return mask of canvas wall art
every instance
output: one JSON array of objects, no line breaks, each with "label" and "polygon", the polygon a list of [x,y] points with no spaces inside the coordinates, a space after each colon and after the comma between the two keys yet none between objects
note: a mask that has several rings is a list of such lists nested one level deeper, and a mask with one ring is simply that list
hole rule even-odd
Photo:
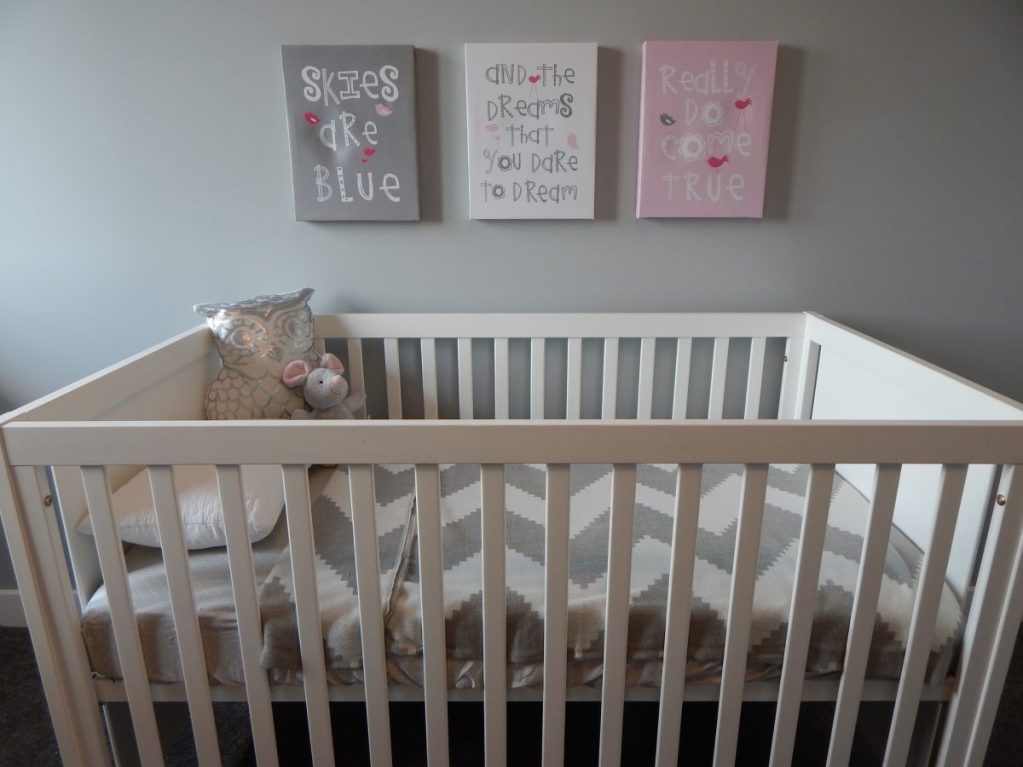
[{"label": "canvas wall art", "polygon": [[466,44],[466,89],[468,128],[469,194],[470,219],[593,219],[596,110],[597,47],[595,43],[529,44]]},{"label": "canvas wall art", "polygon": [[381,220],[419,220],[414,61],[414,47],[406,45],[284,45],[282,51],[287,119],[290,142],[296,220],[314,221]]},{"label": "canvas wall art", "polygon": [[762,217],[777,50],[777,42],[714,42],[646,41],[643,46],[637,217]]}]

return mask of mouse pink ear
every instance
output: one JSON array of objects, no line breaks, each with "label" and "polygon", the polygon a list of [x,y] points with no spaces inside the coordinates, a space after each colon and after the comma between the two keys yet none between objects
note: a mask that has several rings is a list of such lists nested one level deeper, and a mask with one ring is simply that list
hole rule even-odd
[{"label": "mouse pink ear", "polygon": [[309,364],[303,360],[296,360],[289,363],[284,369],[282,373],[282,381],[287,387],[292,388],[303,384],[311,371]]},{"label": "mouse pink ear", "polygon": [[340,359],[332,353],[326,353],[321,357],[320,366],[328,369],[336,373],[340,374],[344,372],[344,368]]}]

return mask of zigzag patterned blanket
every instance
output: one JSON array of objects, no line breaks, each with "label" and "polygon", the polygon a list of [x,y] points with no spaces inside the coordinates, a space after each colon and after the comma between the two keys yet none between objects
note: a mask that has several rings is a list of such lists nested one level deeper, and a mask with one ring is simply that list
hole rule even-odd
[{"label": "zigzag patterned blanket", "polygon": [[[359,680],[351,671],[361,669],[362,657],[352,519],[347,469],[340,467],[335,470],[311,508],[318,598],[327,664],[332,673],[331,682],[341,684]],[[276,683],[290,683],[300,678],[301,667],[290,549],[290,544],[283,552],[264,583],[259,596],[264,636],[262,663]],[[380,586],[385,614],[392,595],[397,569],[414,527],[409,525],[414,489],[414,469],[410,466],[375,466],[374,487],[376,499],[376,523],[379,547]]]},{"label": "zigzag patterned blanket", "polygon": [[[478,465],[443,466],[441,477],[445,606],[451,684],[462,687],[481,685],[482,634],[480,473]],[[509,683],[516,686],[536,684],[542,679],[545,474],[543,466],[513,465],[506,468],[508,645]],[[569,685],[599,680],[603,638],[611,480],[611,466],[575,465],[571,472],[569,591]],[[638,466],[628,642],[628,683],[658,683],[662,653],[676,475],[676,466]],[[717,681],[722,660],[742,478],[742,466],[707,465],[704,469],[687,673],[690,681]],[[780,674],[809,469],[805,466],[770,467],[755,591],[748,668],[749,679],[775,678]],[[841,668],[869,504],[850,484],[835,476],[807,667],[810,675],[836,674]],[[892,528],[868,668],[870,678],[899,677],[922,553],[896,528]],[[392,656],[416,656],[421,653],[418,576],[414,549],[410,547],[388,622]],[[958,639],[962,614],[959,602],[947,584],[943,591],[929,668],[932,679],[946,674]]]},{"label": "zigzag patterned blanket", "polygon": [[[482,684],[480,476],[477,465],[443,466],[441,476],[445,602],[450,684],[462,687]],[[506,467],[509,685],[539,685],[542,676],[545,473],[543,466]],[[597,683],[601,675],[611,467],[579,465],[571,471],[570,545],[569,684]],[[418,569],[415,557],[414,472],[411,466],[378,466],[374,473],[380,553],[380,579],[388,632],[389,673],[397,684],[422,684]],[[742,478],[741,467],[707,465],[704,472],[687,674],[691,682],[716,680],[720,671]],[[319,602],[331,684],[361,682],[361,655],[353,542],[347,471],[338,467],[326,481],[317,473],[312,511]],[[627,684],[657,684],[659,679],[675,486],[675,466],[638,467]],[[771,466],[755,592],[748,672],[750,679],[776,677],[780,671],[808,470],[804,467]],[[835,674],[841,669],[868,503],[848,484],[836,476],[807,665],[811,675]],[[252,548],[265,634],[263,663],[276,683],[298,682],[301,672],[290,555],[283,518],[273,533]],[[190,553],[190,570],[211,680],[227,684],[244,683],[226,552],[212,549]],[[874,678],[898,677],[922,553],[896,529],[892,530],[867,674]],[[164,571],[159,550],[135,546],[128,554],[129,580],[149,676],[154,681],[181,681]],[[82,627],[94,671],[110,678],[121,677],[105,588],[99,588],[83,614]],[[947,585],[942,594],[930,666],[932,680],[946,674],[959,637],[962,608]]]}]

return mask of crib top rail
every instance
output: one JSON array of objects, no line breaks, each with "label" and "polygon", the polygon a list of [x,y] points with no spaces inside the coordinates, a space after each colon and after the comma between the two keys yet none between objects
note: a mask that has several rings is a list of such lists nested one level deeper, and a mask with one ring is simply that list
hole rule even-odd
[{"label": "crib top rail", "polygon": [[316,336],[328,338],[356,337],[361,338],[630,338],[655,337],[748,337],[752,336],[785,337],[802,335],[806,315],[799,313],[510,313],[444,314],[425,313],[421,314],[322,314],[315,317]]},{"label": "crib top rail", "polygon": [[983,421],[703,421],[673,422],[660,420],[622,421],[393,421],[247,421],[191,422],[184,421],[59,423],[55,422],[12,422],[3,427],[9,465],[141,465],[216,464],[229,455],[231,464],[332,463],[366,464],[507,463],[689,463],[1023,464],[1023,422]]}]

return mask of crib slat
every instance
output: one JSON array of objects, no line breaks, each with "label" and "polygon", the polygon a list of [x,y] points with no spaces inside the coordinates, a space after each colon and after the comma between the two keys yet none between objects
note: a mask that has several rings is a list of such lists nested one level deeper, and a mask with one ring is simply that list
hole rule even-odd
[{"label": "crib slat", "polygon": [[619,343],[618,338],[606,338],[604,342],[602,380],[602,401],[601,418],[607,420],[615,419],[616,414]]},{"label": "crib slat", "polygon": [[708,419],[722,419],[729,343],[729,338],[723,337],[714,339],[713,356],[710,389],[710,396],[708,408]]},{"label": "crib slat", "polygon": [[494,355],[495,419],[507,419],[509,415],[509,342],[507,338],[494,338]]},{"label": "crib slat", "polygon": [[472,342],[472,338],[458,338],[457,343],[459,406],[459,419],[470,419],[474,418],[473,391]]},{"label": "crib slat", "polygon": [[356,393],[365,392],[364,366],[363,359],[362,340],[358,338],[349,338],[347,343],[349,367],[348,371],[351,392]]},{"label": "crib slat", "polygon": [[[79,609],[84,610],[89,600],[101,584],[102,580],[94,545],[88,536],[70,534],[70,529],[78,520],[61,518],[61,522],[65,530],[65,537],[75,579],[75,588]],[[86,505],[80,472],[75,466],[54,466],[51,471],[59,509],[84,509]],[[73,611],[76,620],[79,612]]]},{"label": "crib slat", "polygon": [[604,664],[602,681],[599,764],[603,767],[613,767],[621,763],[622,721],[624,707],[625,675],[629,613],[630,585],[636,489],[636,465],[616,464],[613,469],[610,525],[608,549],[608,574],[605,610]]},{"label": "crib slat", "polygon": [[392,420],[402,418],[401,385],[398,338],[386,338],[384,342],[385,365],[387,386],[388,418]]},{"label": "crib slat", "polygon": [[418,464],[415,469],[418,534],[418,553],[420,565],[424,679],[424,691],[428,764],[432,767],[442,767],[448,763],[447,685],[445,626],[443,592],[443,568],[440,511],[440,493],[439,470],[437,465]]},{"label": "crib slat", "polygon": [[289,465],[283,467],[286,515],[299,638],[299,644],[311,751],[314,764],[319,767],[333,764],[333,750],[321,622],[319,606],[308,477],[304,465]]},{"label": "crib slat", "polygon": [[546,342],[544,338],[532,338],[530,346],[530,418],[536,420],[543,420],[545,413],[545,346]]},{"label": "crib slat", "polygon": [[805,675],[812,622],[834,476],[834,465],[812,465],[804,511],[789,619],[771,750],[770,763],[773,767],[782,767],[791,763]]},{"label": "crib slat", "polygon": [[546,767],[557,767],[564,762],[567,662],[568,570],[570,491],[570,465],[547,465],[546,508],[544,642],[542,764]]},{"label": "crib slat", "polygon": [[921,566],[900,681],[895,703],[884,762],[885,766],[904,764],[908,756],[933,637],[945,574],[968,468],[964,465],[944,465],[942,469],[940,483],[941,488],[935,516],[934,528]]},{"label": "crib slat", "polygon": [[110,491],[105,468],[101,466],[82,466],[82,478],[91,518],[98,554],[109,601],[114,634],[139,755],[143,766],[163,764],[163,757],[141,644],[128,582],[122,546],[116,529],[111,506]]},{"label": "crib slat", "polygon": [[751,342],[749,359],[744,417],[750,421],[759,418],[760,401],[762,389],[766,344],[766,339],[762,337],[753,337]]},{"label": "crib slat", "polygon": [[836,703],[827,763],[829,767],[848,764],[851,749],[875,619],[901,468],[899,464],[882,464],[877,467],[872,501],[861,553],[859,573],[852,609],[844,662]]},{"label": "crib slat", "polygon": [[268,679],[260,661],[262,649],[262,629],[255,583],[255,578],[243,499],[240,471],[237,465],[217,465],[216,471],[223,512],[228,558],[237,619],[244,677],[254,749],[259,767],[275,767],[278,763]]},{"label": "crib slat", "polygon": [[692,338],[679,338],[677,342],[676,359],[674,377],[674,388],[672,418],[677,421],[686,419],[688,400]]},{"label": "crib slat", "polygon": [[484,731],[486,764],[491,767],[502,767],[506,762],[506,619],[505,564],[506,554],[505,531],[505,488],[504,465],[483,465],[481,469],[482,497],[483,614],[484,690]]},{"label": "crib slat", "polygon": [[637,411],[637,419],[647,419],[651,417],[652,407],[655,354],[655,338],[642,338],[641,345],[638,386]]},{"label": "crib slat", "polygon": [[435,339],[430,338],[422,338],[421,343],[422,373],[424,412],[424,419],[437,419],[439,410],[437,384],[436,351]]},{"label": "crib slat", "polygon": [[746,466],[735,547],[723,662],[714,756],[714,767],[734,764],[751,623],[753,599],[765,498],[768,466],[764,464],[751,464]]},{"label": "crib slat", "polygon": [[675,497],[675,514],[672,537],[672,548],[665,622],[665,634],[655,764],[659,767],[675,767],[678,763],[680,729],[685,687],[685,675],[692,601],[692,590],[701,488],[702,466],[697,463],[678,466]]},{"label": "crib slat", "polygon": [[349,466],[350,497],[353,525],[365,693],[370,755],[372,765],[390,765],[392,756],[389,717],[388,689],[379,560],[373,468],[367,465]]},{"label": "crib slat", "polygon": [[582,342],[580,338],[569,338],[567,342],[567,383],[566,406],[566,419],[572,420],[580,418],[581,397],[581,360]]},{"label": "crib slat", "polygon": [[184,546],[181,522],[170,466],[153,466],[148,469],[170,597],[175,633],[198,761],[202,764],[220,765],[220,755],[210,692],[205,656],[189,573],[187,553]]}]

